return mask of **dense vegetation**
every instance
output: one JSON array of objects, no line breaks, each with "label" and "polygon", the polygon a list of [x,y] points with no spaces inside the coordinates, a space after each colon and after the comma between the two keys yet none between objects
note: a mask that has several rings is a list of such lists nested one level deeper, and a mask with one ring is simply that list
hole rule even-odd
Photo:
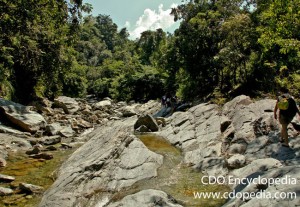
[{"label": "dense vegetation", "polygon": [[90,15],[82,18],[81,11],[90,12],[93,6],[88,4],[83,5],[81,0],[67,2],[63,0],[0,0],[0,96],[18,101],[22,103],[27,103],[41,97],[53,98],[62,94],[74,97],[82,97],[88,94],[96,94],[99,98],[107,96],[120,100],[135,100],[140,101],[159,97],[167,91],[174,93],[185,99],[202,98],[226,98],[242,93],[255,96],[260,92],[273,92],[280,86],[287,86],[294,95],[299,95],[300,89],[300,0],[195,0],[187,1],[172,10],[173,19],[181,21],[180,26],[173,34],[166,33],[161,29],[143,32],[140,38],[133,41],[129,39],[128,31],[124,28],[119,29],[109,16],[101,14],[95,17]]}]

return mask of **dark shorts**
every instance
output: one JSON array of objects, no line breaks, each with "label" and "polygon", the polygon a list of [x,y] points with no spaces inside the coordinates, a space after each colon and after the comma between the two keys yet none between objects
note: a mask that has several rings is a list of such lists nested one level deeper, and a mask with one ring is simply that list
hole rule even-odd
[{"label": "dark shorts", "polygon": [[280,124],[288,125],[290,122],[291,124],[291,122],[293,118],[292,116],[292,118],[290,117],[285,116],[281,114],[279,116],[279,120]]}]

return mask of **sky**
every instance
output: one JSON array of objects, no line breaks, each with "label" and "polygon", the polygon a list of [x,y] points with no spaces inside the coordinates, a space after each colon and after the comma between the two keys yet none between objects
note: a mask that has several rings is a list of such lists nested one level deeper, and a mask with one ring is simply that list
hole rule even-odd
[{"label": "sky", "polygon": [[147,30],[155,30],[161,28],[167,32],[173,32],[179,25],[178,21],[175,24],[173,16],[169,15],[172,7],[176,7],[176,5],[180,5],[182,0],[83,0],[83,3],[90,3],[93,7],[92,15],[96,16],[99,14],[108,15],[112,18],[113,22],[117,24],[119,29],[126,27],[130,34],[130,39],[135,39],[140,37],[140,33]]}]

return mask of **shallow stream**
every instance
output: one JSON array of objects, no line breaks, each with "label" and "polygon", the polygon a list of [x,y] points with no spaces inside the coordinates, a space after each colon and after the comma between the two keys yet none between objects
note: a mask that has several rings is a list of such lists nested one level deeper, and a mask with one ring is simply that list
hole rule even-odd
[{"label": "shallow stream", "polygon": [[50,187],[56,178],[56,171],[62,163],[63,161],[67,159],[69,155],[73,153],[75,149],[70,150],[61,150],[52,152],[53,156],[53,159],[49,160],[36,159],[30,158],[24,153],[11,153],[7,162],[7,166],[4,168],[0,168],[0,174],[9,175],[15,177],[15,181],[11,183],[0,183],[0,187],[6,187],[10,188],[15,189],[15,193],[13,195],[5,196],[0,196],[0,206],[3,207],[9,206],[10,207],[32,207],[37,206],[41,199],[42,194],[38,194],[30,195],[23,193],[18,190],[18,186],[20,182],[28,183],[36,185],[41,186],[46,190]]},{"label": "shallow stream", "polygon": [[154,134],[149,134],[145,135],[137,135],[138,138],[152,151],[164,156],[164,161],[162,166],[158,170],[158,176],[154,178],[140,181],[135,184],[127,190],[120,193],[114,197],[117,200],[127,195],[135,193],[145,189],[151,189],[162,190],[176,199],[178,203],[186,207],[214,207],[221,206],[225,203],[225,199],[200,199],[194,197],[194,193],[201,192],[225,192],[229,191],[229,187],[222,185],[206,185],[202,184],[201,179],[203,175],[192,168],[183,164],[183,156],[180,150],[173,146],[167,141],[165,139]]},{"label": "shallow stream", "polygon": [[[178,203],[186,207],[218,207],[225,203],[225,199],[200,199],[194,197],[194,193],[201,192],[225,192],[229,191],[229,187],[222,185],[203,185],[201,179],[203,175],[199,172],[190,167],[183,164],[183,156],[181,151],[177,148],[173,146],[167,141],[165,139],[154,134],[148,134],[144,135],[138,135],[138,138],[152,151],[164,156],[164,160],[163,164],[158,170],[158,176],[151,179],[147,179],[137,182],[132,186],[117,193],[115,193],[112,200],[119,200],[128,195],[147,189],[152,189],[161,190],[172,196]],[[75,149],[71,150],[53,152],[54,159],[50,160],[38,160],[29,158],[24,153],[11,155],[8,161],[8,165],[2,169],[0,167],[0,174],[4,174],[13,176],[17,179],[11,183],[0,183],[0,187],[9,187],[16,188],[20,182],[30,183],[36,185],[42,186],[45,190],[50,187],[56,178],[56,171],[62,163]],[[23,207],[32,207],[37,206],[41,199],[41,195],[27,195],[17,191],[14,195],[8,196],[1,196],[0,206]]]}]

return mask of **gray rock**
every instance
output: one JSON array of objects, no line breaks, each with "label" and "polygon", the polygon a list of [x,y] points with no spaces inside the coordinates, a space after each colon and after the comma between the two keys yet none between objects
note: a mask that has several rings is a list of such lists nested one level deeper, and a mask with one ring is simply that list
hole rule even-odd
[{"label": "gray rock", "polygon": [[246,159],[244,155],[238,154],[236,154],[232,156],[227,160],[228,167],[231,167],[229,168],[234,169],[242,167],[246,164]]},{"label": "gray rock", "polygon": [[278,160],[271,158],[267,158],[263,159],[258,159],[243,167],[239,169],[233,170],[230,174],[237,178],[244,178],[251,175],[255,173],[263,172],[271,169],[275,169],[280,168],[283,166],[281,162]]},{"label": "gray rock", "polygon": [[59,134],[64,137],[70,137],[74,136],[75,132],[70,126],[66,127],[65,127],[61,130],[60,130]]},{"label": "gray rock", "polygon": [[109,109],[112,107],[112,103],[111,100],[104,100],[99,102],[94,105],[94,109],[98,109],[102,110]]},{"label": "gray rock", "polygon": [[139,115],[154,114],[158,111],[159,111],[161,107],[161,103],[159,101],[151,100],[146,103],[144,104],[132,104],[130,102],[130,105],[132,105],[135,109]]},{"label": "gray rock", "polygon": [[[4,146],[6,147],[2,150],[9,150],[14,151],[23,150],[27,150],[31,148],[32,148],[32,146],[29,141],[28,141],[23,138],[15,137],[16,136],[0,133],[0,145]],[[0,149],[0,156],[1,154],[1,147]]]},{"label": "gray rock", "polygon": [[82,128],[91,128],[94,126],[92,124],[88,122],[83,119],[79,118],[78,120],[77,118],[77,125]]},{"label": "gray rock", "polygon": [[[62,139],[59,135],[55,136],[49,136],[49,137],[47,136],[42,138],[38,140],[39,142],[40,143],[46,145],[54,145],[60,143]],[[64,130],[63,133],[65,133]]]},{"label": "gray rock", "polygon": [[141,133],[145,132],[149,132],[152,131],[148,129],[145,125],[141,125],[140,127],[135,130],[138,132],[143,132]]},{"label": "gray rock", "polygon": [[164,192],[156,190],[148,189],[149,190],[144,190],[129,196],[124,197],[122,200],[112,204],[110,204],[106,207],[124,207],[122,206],[131,207],[147,207],[151,206],[170,207],[182,207],[181,205],[177,204],[175,200]]},{"label": "gray rock", "polygon": [[68,97],[64,96],[60,96],[55,99],[54,100],[54,105],[63,109],[66,114],[73,114],[79,110],[80,109],[79,104],[75,99]]},{"label": "gray rock", "polygon": [[[181,148],[184,154],[184,162],[199,168],[204,171],[207,166],[209,166],[207,173],[228,173],[223,158],[219,159],[218,156],[221,156],[222,141],[221,136],[221,119],[218,106],[213,104],[201,104],[191,108],[186,112],[175,112],[169,119],[169,124],[158,134],[164,137],[173,144]],[[216,160],[216,162],[212,162],[212,160]]]},{"label": "gray rock", "polygon": [[148,179],[157,175],[157,168],[160,167],[163,161],[163,157],[147,149],[141,141],[131,134],[133,133],[132,127],[137,119],[133,117],[122,121],[122,120],[111,122],[109,125],[101,127],[88,134],[90,138],[88,142],[82,146],[63,164],[58,172],[58,178],[54,183],[45,193],[39,206],[65,207],[77,205],[78,206],[94,206],[97,201],[100,201],[103,196],[107,197],[108,201],[112,198],[114,194],[142,179]]},{"label": "gray rock", "polygon": [[20,104],[0,98],[0,107],[2,115],[6,117],[9,121],[18,127],[27,132],[33,133],[39,130],[40,129],[45,127],[46,123],[46,121],[43,116],[35,112],[29,110],[29,108]]},{"label": "gray rock", "polygon": [[223,110],[222,110],[225,115],[229,115],[230,117],[230,115],[233,111],[237,110],[237,108],[241,106],[245,106],[249,105],[253,102],[249,96],[241,95],[236,97],[232,100],[228,102],[223,106]]},{"label": "gray rock", "polygon": [[44,190],[44,188],[40,186],[35,185],[26,183],[21,183],[20,182],[19,187],[21,190],[22,191],[26,193],[33,194],[39,194],[43,192]]},{"label": "gray rock", "polygon": [[236,143],[232,144],[229,148],[228,153],[229,155],[238,154],[244,154],[247,148],[247,144],[243,143]]},{"label": "gray rock", "polygon": [[133,106],[125,106],[121,108],[120,111],[121,112],[123,117],[130,117],[138,114],[137,113],[135,110],[135,107]]},{"label": "gray rock", "polygon": [[204,173],[213,176],[223,176],[227,174],[228,172],[225,159],[220,157],[208,157],[210,158],[205,158],[198,163],[200,164],[197,164],[196,168],[202,171],[202,173]]},{"label": "gray rock", "polygon": [[[233,198],[228,201],[223,207],[230,207],[239,206],[243,207],[262,206],[274,206],[279,207],[284,206],[288,207],[291,206],[295,207],[299,205],[300,201],[299,183],[300,173],[300,169],[299,164],[298,166],[284,167],[275,168],[255,173],[248,176],[249,180],[251,177],[252,179],[257,178],[257,183],[251,182],[247,185],[238,185],[235,189],[236,192],[245,193],[249,194],[250,193],[258,195],[252,198],[243,199],[239,198]],[[288,197],[284,198],[276,198],[273,196],[281,196],[280,195]],[[260,191],[263,190],[263,192]]]},{"label": "gray rock", "polygon": [[135,124],[134,123],[134,128],[135,130],[139,128],[139,127],[143,125],[145,126],[153,132],[155,132],[159,130],[159,128],[156,121],[155,120],[151,115],[147,115],[139,117]]},{"label": "gray rock", "polygon": [[45,130],[48,135],[56,135],[60,132],[59,131],[63,129],[63,127],[58,123],[51,123],[53,124],[49,124],[47,125]]},{"label": "gray rock", "polygon": [[0,174],[0,182],[11,182],[15,180],[15,177],[2,174]]},{"label": "gray rock", "polygon": [[37,146],[33,146],[35,147],[31,150],[26,151],[26,154],[29,155],[39,154],[41,152],[41,148]]},{"label": "gray rock", "polygon": [[0,196],[7,196],[13,194],[13,190],[9,188],[0,187]]}]

